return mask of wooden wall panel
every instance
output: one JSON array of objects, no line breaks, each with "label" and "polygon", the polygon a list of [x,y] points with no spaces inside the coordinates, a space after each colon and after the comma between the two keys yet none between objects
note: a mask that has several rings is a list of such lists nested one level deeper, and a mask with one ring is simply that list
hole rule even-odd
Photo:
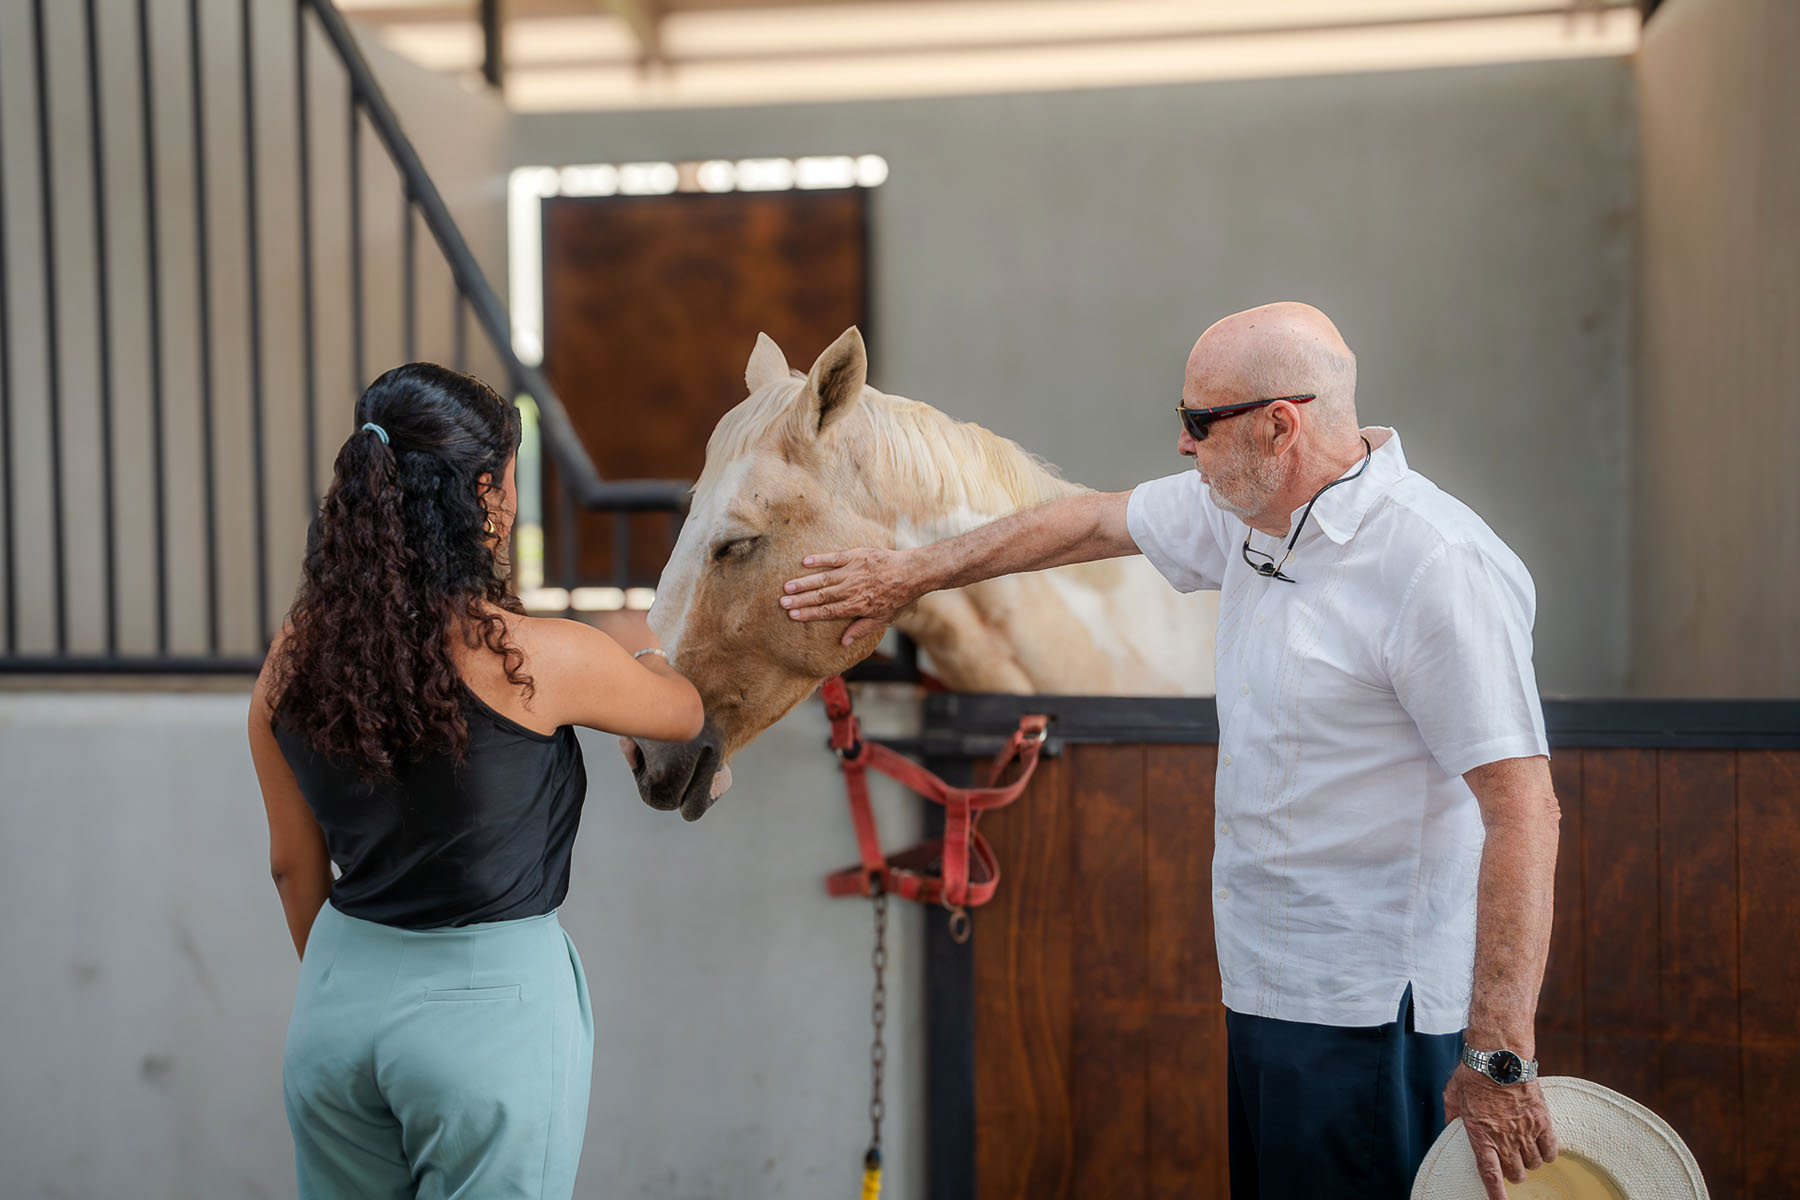
[{"label": "wooden wall panel", "polygon": [[1800,863],[1800,751],[1738,752],[1739,953],[1741,980],[1739,1003],[1742,1037],[1745,1196],[1758,1200],[1800,1197],[1800,1101],[1796,1101],[1795,1080],[1800,1078],[1800,904],[1794,884]]},{"label": "wooden wall panel", "polygon": [[1001,882],[991,903],[974,912],[977,1175],[979,1194],[989,1200],[1067,1200],[1073,1173],[1073,1127],[1068,1088],[1072,1034],[1071,878],[1072,823],[1066,758],[1045,758],[1027,791],[1013,804],[983,816],[981,826],[1001,861]]},{"label": "wooden wall panel", "polygon": [[[1224,1032],[1209,908],[1211,844],[1221,833],[1212,812],[1213,746],[1078,746],[1047,764],[1031,795],[990,821],[1006,874],[994,906],[977,916],[980,1193],[981,1197],[1222,1197],[1227,1189]],[[1633,1096],[1661,1112],[1697,1155],[1715,1200],[1800,1196],[1800,992],[1800,751],[1559,750],[1551,766],[1563,812],[1552,948],[1540,1005],[1539,1052],[1547,1073],[1586,1076]]]},{"label": "wooden wall panel", "polygon": [[[866,194],[861,188],[774,192],[551,199],[544,203],[545,371],[603,478],[698,478],[708,437],[721,416],[745,397],[744,368],[759,331],[776,339],[795,368],[803,370],[849,325],[867,325]],[[670,549],[667,517],[630,517],[635,579],[654,582]],[[579,568],[589,578],[603,579],[611,564],[612,518],[580,515]],[[545,527],[548,569],[556,572],[560,517],[547,462]]]},{"label": "wooden wall panel", "polygon": [[1658,751],[1657,811],[1660,849],[1661,1019],[1663,1038],[1660,1090],[1648,1103],[1677,1129],[1693,1150],[1711,1189],[1730,1196],[1741,1190],[1742,1124],[1737,997],[1739,989],[1737,932],[1738,852],[1735,801],[1736,754],[1729,750]]},{"label": "wooden wall panel", "polygon": [[1588,1077],[1652,1106],[1659,1093],[1660,1066],[1659,927],[1659,861],[1656,816],[1655,751],[1606,749],[1586,751],[1583,766],[1582,818],[1585,943],[1584,999],[1586,1015]]},{"label": "wooden wall panel", "polygon": [[1071,800],[1074,816],[1073,930],[1074,994],[1071,1086],[1075,1150],[1072,1194],[1077,1197],[1104,1196],[1127,1200],[1148,1196],[1148,1030],[1147,877],[1145,855],[1144,748],[1133,744],[1076,747],[1070,754]]},{"label": "wooden wall panel", "polygon": [[1213,810],[1216,746],[1148,746],[1145,761],[1149,1037],[1148,1082],[1149,1100],[1149,1196],[1160,1198],[1224,1196],[1228,1188],[1225,1027],[1210,903],[1212,850],[1217,829]]}]

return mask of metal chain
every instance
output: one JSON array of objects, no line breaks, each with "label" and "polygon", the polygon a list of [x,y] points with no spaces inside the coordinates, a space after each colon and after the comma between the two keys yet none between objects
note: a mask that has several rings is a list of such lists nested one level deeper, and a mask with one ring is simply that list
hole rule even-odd
[{"label": "metal chain", "polygon": [[883,1035],[886,1013],[885,969],[887,964],[886,929],[888,895],[879,890],[873,897],[875,940],[871,959],[874,977],[871,1012],[873,1031],[871,1054],[872,1091],[869,1112],[872,1128],[871,1151],[878,1153],[881,1145],[881,1126],[884,1113],[883,1076],[886,1053]]}]

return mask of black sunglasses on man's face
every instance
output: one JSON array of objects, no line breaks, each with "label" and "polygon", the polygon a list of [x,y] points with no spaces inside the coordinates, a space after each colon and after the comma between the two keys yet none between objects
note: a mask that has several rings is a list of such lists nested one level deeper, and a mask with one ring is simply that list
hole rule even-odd
[{"label": "black sunglasses on man's face", "polygon": [[1316,394],[1300,394],[1258,400],[1204,409],[1189,408],[1183,403],[1177,405],[1177,410],[1186,431],[1193,440],[1197,442],[1206,440],[1209,428],[1214,422],[1271,404],[1283,401],[1300,404],[1316,399]]}]

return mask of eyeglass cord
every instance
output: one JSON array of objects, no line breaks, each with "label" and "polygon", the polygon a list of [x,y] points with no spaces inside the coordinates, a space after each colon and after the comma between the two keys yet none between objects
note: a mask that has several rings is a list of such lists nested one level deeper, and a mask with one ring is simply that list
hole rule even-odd
[{"label": "eyeglass cord", "polygon": [[[1308,502],[1287,544],[1283,558],[1277,564],[1270,555],[1270,562],[1253,566],[1254,571],[1266,577],[1276,578],[1291,582],[1296,582],[1280,573],[1290,558],[1314,506],[1325,492],[1336,486],[1353,481],[1364,472],[1372,459],[1372,445],[1366,437],[1360,437],[1366,451],[1362,462],[1354,472],[1329,482],[1319,489]],[[1247,559],[1251,551],[1248,532],[1243,544],[1243,551]],[[1259,555],[1265,552],[1256,551]]]}]

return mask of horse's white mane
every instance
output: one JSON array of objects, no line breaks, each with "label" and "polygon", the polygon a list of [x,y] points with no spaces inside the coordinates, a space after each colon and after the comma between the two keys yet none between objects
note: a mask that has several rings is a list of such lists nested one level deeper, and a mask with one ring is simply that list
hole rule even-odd
[{"label": "horse's white mane", "polygon": [[[865,388],[851,412],[825,434],[825,438],[866,437],[859,457],[884,480],[884,491],[930,512],[961,508],[984,514],[999,515],[1083,490],[1062,478],[1054,467],[1017,444],[974,423],[955,420],[927,404]],[[695,493],[704,493],[732,463],[752,452],[774,425],[785,418],[806,386],[806,376],[795,370],[792,378],[764,386],[726,414],[709,439],[705,466],[696,485]]]}]

